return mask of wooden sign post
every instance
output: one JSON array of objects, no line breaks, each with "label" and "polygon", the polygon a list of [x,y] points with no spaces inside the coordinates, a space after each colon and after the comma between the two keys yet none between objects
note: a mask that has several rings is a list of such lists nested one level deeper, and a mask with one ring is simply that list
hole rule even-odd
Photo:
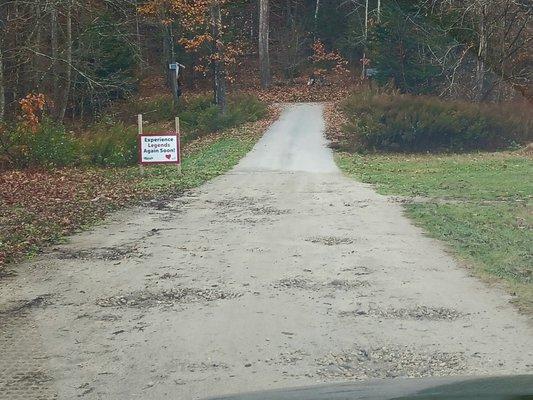
[{"label": "wooden sign post", "polygon": [[181,136],[180,125],[180,121],[179,117],[175,117],[175,132],[177,137],[178,143],[178,149],[180,153],[179,155],[179,159],[180,161],[178,165],[178,171],[181,175],[182,171],[181,164]]},{"label": "wooden sign post", "polygon": [[[142,114],[138,114],[137,118],[138,126],[138,135],[139,139],[142,137],[143,133],[143,118]],[[139,166],[139,170],[141,175],[145,174],[144,173],[144,168],[142,163],[140,161]]]}]

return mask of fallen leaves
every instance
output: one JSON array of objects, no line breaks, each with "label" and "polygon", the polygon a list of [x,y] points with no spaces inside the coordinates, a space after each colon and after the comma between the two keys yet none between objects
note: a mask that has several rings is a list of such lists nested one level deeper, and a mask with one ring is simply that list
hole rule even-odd
[{"label": "fallen leaves", "polygon": [[340,76],[325,75],[323,83],[308,86],[308,79],[304,77],[298,78],[289,83],[278,83],[266,90],[260,91],[252,90],[254,95],[258,97],[263,101],[269,103],[300,102],[321,102],[338,101],[344,99],[359,86],[359,82],[348,75]]},{"label": "fallen leaves", "polygon": [[339,109],[338,102],[331,102],[327,103],[324,109],[324,117],[326,128],[326,135],[330,143],[331,147],[335,148],[338,147],[339,143],[343,138],[343,134],[342,127],[347,123],[347,119],[344,113]]},{"label": "fallen leaves", "polygon": [[111,210],[124,205],[139,197],[141,193],[126,179],[122,179],[120,170],[65,168],[52,170],[17,170],[0,172],[0,207],[2,211],[0,215],[0,265],[13,260],[23,253],[34,251],[45,243],[72,232],[89,222],[100,218]]},{"label": "fallen leaves", "polygon": [[[168,188],[139,184],[141,179],[134,168],[69,168],[42,170],[33,169],[0,171],[0,271],[5,264],[21,258],[22,256],[36,252],[47,244],[55,242],[62,237],[72,233],[86,225],[101,219],[111,211],[144,200],[168,194]],[[268,116],[262,120],[223,132],[204,136],[187,144],[183,150],[185,157],[206,148],[215,141],[229,137],[256,140],[278,116],[280,111],[280,107],[271,107]],[[209,164],[201,167],[209,170]]]}]

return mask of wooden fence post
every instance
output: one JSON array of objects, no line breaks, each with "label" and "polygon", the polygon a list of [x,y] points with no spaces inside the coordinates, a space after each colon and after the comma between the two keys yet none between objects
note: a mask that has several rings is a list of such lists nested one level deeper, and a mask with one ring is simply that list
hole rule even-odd
[{"label": "wooden fence post", "polygon": [[180,123],[180,119],[179,117],[175,117],[175,132],[177,136],[178,146],[178,156],[179,162],[178,167],[178,171],[181,175],[182,171],[182,169],[181,162],[182,164],[181,149],[181,138]]}]

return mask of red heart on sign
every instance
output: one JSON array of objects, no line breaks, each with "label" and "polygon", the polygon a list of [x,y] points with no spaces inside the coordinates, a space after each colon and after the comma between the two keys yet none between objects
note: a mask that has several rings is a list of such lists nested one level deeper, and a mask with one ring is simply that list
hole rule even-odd
[{"label": "red heart on sign", "polygon": [[169,161],[171,158],[171,154],[166,154],[165,156]]}]

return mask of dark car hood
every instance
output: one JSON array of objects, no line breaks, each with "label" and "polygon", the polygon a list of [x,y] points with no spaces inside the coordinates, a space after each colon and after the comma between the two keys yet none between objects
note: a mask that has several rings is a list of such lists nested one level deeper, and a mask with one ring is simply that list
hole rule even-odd
[{"label": "dark car hood", "polygon": [[324,385],[318,386],[276,390],[218,397],[213,397],[206,400],[406,400],[410,399],[419,400],[533,400],[533,375],[522,375],[518,376],[486,377],[479,378],[473,377],[436,378],[420,379],[403,379]]}]

